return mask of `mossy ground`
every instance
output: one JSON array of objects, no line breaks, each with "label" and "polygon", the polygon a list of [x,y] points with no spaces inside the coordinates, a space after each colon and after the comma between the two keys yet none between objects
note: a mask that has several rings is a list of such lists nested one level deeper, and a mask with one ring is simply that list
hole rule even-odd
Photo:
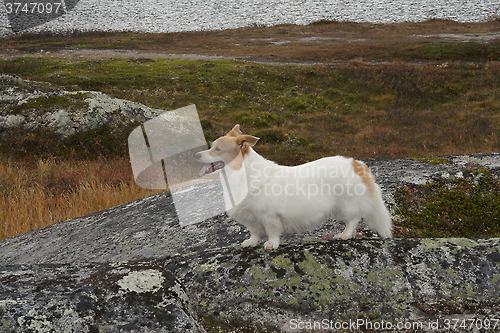
[{"label": "mossy ground", "polygon": [[[497,18],[490,21],[482,23],[460,23],[444,20],[434,20],[416,23],[409,22],[392,24],[380,24],[321,21],[306,26],[286,25],[267,27],[241,28],[222,31],[208,31],[150,34],[132,33],[76,32],[66,35],[41,34],[35,35],[23,35],[1,41],[0,49],[17,49],[30,52],[40,49],[47,51],[57,50],[65,47],[103,49],[126,49],[156,51],[181,54],[193,53],[197,54],[242,57],[258,57],[264,59],[332,62],[357,59],[367,61],[496,61],[500,60],[500,45],[497,39],[482,41],[481,35],[499,32],[500,22]],[[456,36],[467,34],[467,38],[463,40],[459,37],[443,42],[442,34],[452,34]]]},{"label": "mossy ground", "polygon": [[62,108],[72,110],[76,110],[89,106],[85,101],[87,97],[85,93],[77,93],[77,94],[57,96],[58,95],[50,96],[44,96],[32,99],[25,103],[16,106],[11,109],[11,114],[18,114],[24,111],[33,111],[41,113],[49,111],[51,109],[58,108]]},{"label": "mossy ground", "polygon": [[477,238],[500,237],[500,181],[496,176],[486,169],[472,169],[467,171],[462,178],[449,179],[420,185],[412,185],[398,189],[395,194],[395,199],[403,219],[395,224],[395,236],[400,237],[437,237],[460,237]]},{"label": "mossy ground", "polygon": [[402,63],[387,65],[368,65],[354,62],[341,67],[319,66],[271,66],[231,61],[192,61],[161,59],[145,61],[135,61],[128,59],[85,61],[39,58],[21,58],[10,61],[0,61],[0,70],[27,78],[46,82],[72,90],[96,90],[108,93],[116,97],[143,103],[148,106],[167,110],[171,110],[190,104],[196,104],[207,140],[211,141],[225,133],[236,123],[240,123],[244,132],[263,136],[258,148],[259,152],[281,164],[294,165],[329,155],[341,154],[358,158],[421,156],[499,151],[500,120],[497,116],[500,109],[500,64],[455,64],[445,68],[433,65],[417,66]]},{"label": "mossy ground", "polygon": [[431,163],[429,164],[443,165],[450,164],[451,162],[451,161],[445,158],[437,157],[422,157],[418,158],[414,158],[414,160],[422,162]]},{"label": "mossy ground", "polygon": [[229,319],[222,316],[217,316],[213,314],[209,314],[201,312],[198,312],[198,316],[200,317],[202,325],[205,329],[207,333],[231,332],[234,333],[266,333],[279,332],[280,329],[271,325],[264,325],[256,323],[250,322],[246,320],[239,318],[231,318]]},{"label": "mossy ground", "polygon": [[114,128],[110,125],[105,125],[98,128],[80,132],[70,136],[64,137],[52,131],[44,129],[40,129],[28,131],[16,128],[10,129],[4,132],[0,137],[0,154],[14,158],[17,160],[33,162],[38,159],[55,158],[66,160],[80,159],[91,160],[95,160],[99,158],[126,158],[128,154],[127,140],[128,136],[133,129],[141,124],[138,122],[133,122],[119,129]]}]

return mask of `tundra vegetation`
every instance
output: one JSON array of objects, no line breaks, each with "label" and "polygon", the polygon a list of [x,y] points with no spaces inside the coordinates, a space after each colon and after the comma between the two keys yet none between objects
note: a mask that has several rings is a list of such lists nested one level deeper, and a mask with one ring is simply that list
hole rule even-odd
[{"label": "tundra vegetation", "polygon": [[[295,165],[325,156],[339,154],[358,158],[407,157],[418,158],[442,155],[497,152],[500,148],[500,36],[500,21],[496,19],[489,22],[460,24],[448,21],[376,25],[330,22],[319,22],[306,26],[257,27],[223,31],[159,34],[76,32],[66,35],[23,35],[1,40],[0,53],[6,54],[13,49],[44,56],[0,60],[0,72],[13,74],[53,89],[102,91],[115,97],[142,103],[150,107],[171,110],[191,104],[196,104],[207,140],[211,142],[239,122],[244,132],[261,137],[256,149],[264,156],[284,165]],[[47,130],[26,131],[16,127],[0,133],[0,240],[63,220],[97,211],[155,193],[140,189],[134,184],[128,160],[127,137],[133,127],[125,127],[119,131],[104,127],[63,138]],[[486,171],[471,170],[469,179],[399,189],[395,195],[404,220],[398,222],[396,235],[402,237],[499,236],[498,224],[499,182],[495,175]],[[79,108],[85,96],[77,94],[72,97],[39,98],[8,111],[15,115],[31,109],[39,112],[56,107]],[[159,57],[85,59],[78,56],[78,49],[111,49],[139,50]],[[162,57],[161,53],[217,55],[237,60],[181,60]],[[51,58],[49,52],[74,49],[73,58]],[[429,163],[439,163],[439,159],[429,159]]]}]

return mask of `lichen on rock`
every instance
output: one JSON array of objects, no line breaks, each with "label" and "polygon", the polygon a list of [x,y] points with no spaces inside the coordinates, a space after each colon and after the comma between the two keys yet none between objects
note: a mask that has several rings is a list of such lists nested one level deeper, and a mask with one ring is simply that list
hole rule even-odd
[{"label": "lichen on rock", "polygon": [[347,320],[358,316],[375,318],[379,320],[391,320],[420,317],[427,302],[448,299],[498,299],[500,287],[496,282],[500,257],[491,254],[498,251],[499,239],[488,240],[464,241],[460,239],[443,239],[432,241],[441,244],[435,247],[431,240],[398,239],[394,240],[360,240],[290,244],[273,251],[239,249],[235,250],[223,249],[206,254],[196,254],[189,257],[167,259],[166,266],[204,301],[203,311],[223,314],[228,317],[239,316],[246,320],[273,324],[282,328],[299,314],[305,318],[319,321],[324,318]]},{"label": "lichen on rock", "polygon": [[137,293],[142,293],[149,292],[154,293],[161,289],[164,278],[159,271],[153,270],[146,270],[142,271],[134,271],[125,276],[116,283],[123,289],[129,291],[133,291]]},{"label": "lichen on rock", "polygon": [[168,120],[179,122],[180,117],[173,112],[151,108],[139,103],[115,98],[103,93],[94,91],[68,91],[49,88],[32,88],[35,84],[12,75],[4,74],[0,77],[0,128],[6,128],[17,127],[29,130],[38,129],[48,129],[67,137],[78,132],[98,128],[106,124],[115,124],[115,126],[132,121],[138,121],[143,122],[165,113],[169,116]]}]

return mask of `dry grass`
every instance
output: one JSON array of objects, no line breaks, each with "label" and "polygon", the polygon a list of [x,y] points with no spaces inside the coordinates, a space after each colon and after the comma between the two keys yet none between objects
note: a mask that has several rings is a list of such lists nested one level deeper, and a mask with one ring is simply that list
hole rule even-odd
[{"label": "dry grass", "polygon": [[9,237],[53,224],[57,222],[99,211],[154,194],[161,192],[141,189],[133,183],[132,175],[128,161],[124,160],[70,161],[61,161],[54,159],[39,160],[33,163],[29,163],[2,158],[0,162],[0,241]]},{"label": "dry grass", "polygon": [[[444,34],[467,34],[474,36],[490,33],[498,33],[500,26],[500,19],[482,23],[460,23],[443,20],[433,20],[425,22],[415,23],[380,24],[337,22],[323,22],[306,26],[286,25],[271,27],[230,29],[232,30],[168,33],[156,34],[91,32],[70,34],[66,36],[40,35],[26,35],[2,41],[0,50],[17,49],[29,52],[55,50],[68,47],[110,49],[128,49],[183,54],[197,54],[242,57],[251,57],[276,60],[300,60],[332,62],[360,59],[367,61],[391,61],[395,60],[408,61],[435,60],[464,60],[464,53],[468,53],[469,61],[488,60],[499,60],[495,51],[494,58],[484,58],[485,52],[491,56],[491,47],[498,46],[498,38],[490,42],[490,47],[477,38],[460,40],[442,38]],[[470,44],[463,41],[479,42],[479,45],[467,45],[468,50],[446,50],[444,59],[439,49],[449,43]],[[470,59],[471,52],[478,59]],[[421,49],[430,45],[432,49]]]}]

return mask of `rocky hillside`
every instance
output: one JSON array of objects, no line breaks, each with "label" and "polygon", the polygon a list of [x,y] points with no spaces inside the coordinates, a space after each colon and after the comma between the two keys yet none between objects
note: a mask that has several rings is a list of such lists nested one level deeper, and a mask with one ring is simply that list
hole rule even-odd
[{"label": "rocky hillside", "polygon": [[[66,330],[76,332],[115,332],[121,329],[133,332],[204,332],[203,322],[221,326],[237,322],[240,328],[257,327],[263,331],[296,331],[297,325],[318,322],[326,318],[336,325],[359,319],[363,321],[435,325],[437,319],[441,332],[467,332],[473,329],[448,329],[449,320],[471,319],[483,323],[487,319],[498,318],[500,301],[499,269],[500,244],[498,239],[404,239],[380,240],[363,228],[357,240],[331,241],[327,236],[340,230],[336,221],[329,221],[323,228],[301,235],[286,236],[279,250],[268,252],[259,247],[255,249],[243,249],[238,245],[249,233],[223,213],[200,223],[186,226],[179,226],[170,192],[161,194],[82,217],[66,221],[3,241],[0,246],[0,332],[56,332]],[[407,159],[373,160],[367,161],[377,173],[378,181],[383,187],[385,200],[397,216],[391,201],[393,190],[405,184],[416,184],[440,178],[460,177],[470,163],[498,171],[500,158],[495,155],[449,156],[450,164],[434,165]],[[184,204],[197,201],[196,191],[184,191]],[[209,200],[205,205],[217,205]]]}]

